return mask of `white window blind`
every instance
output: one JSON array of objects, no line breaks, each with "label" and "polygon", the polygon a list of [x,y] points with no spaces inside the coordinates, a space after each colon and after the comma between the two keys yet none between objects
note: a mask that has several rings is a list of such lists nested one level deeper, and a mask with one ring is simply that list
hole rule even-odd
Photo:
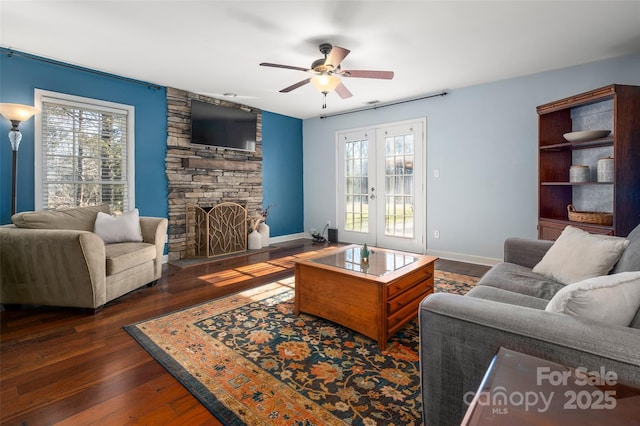
[{"label": "white window blind", "polygon": [[127,110],[43,96],[41,100],[40,130],[41,134],[40,156],[41,160],[41,199],[43,208],[52,208],[109,204],[113,213],[119,213],[129,210],[130,202],[130,186],[134,184],[129,178],[132,172],[129,159],[130,145],[128,128],[130,115]]}]

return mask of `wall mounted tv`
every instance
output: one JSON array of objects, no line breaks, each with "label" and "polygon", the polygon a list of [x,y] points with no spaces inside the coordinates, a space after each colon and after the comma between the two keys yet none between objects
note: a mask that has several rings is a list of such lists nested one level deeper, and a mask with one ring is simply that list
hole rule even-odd
[{"label": "wall mounted tv", "polygon": [[229,149],[248,151],[255,151],[257,128],[257,113],[236,108],[231,108],[204,102],[192,100],[191,105],[191,143],[214,146]]}]

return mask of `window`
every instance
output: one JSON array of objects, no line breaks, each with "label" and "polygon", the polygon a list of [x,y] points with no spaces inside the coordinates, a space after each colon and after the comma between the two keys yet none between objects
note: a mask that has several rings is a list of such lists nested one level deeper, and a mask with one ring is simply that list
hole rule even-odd
[{"label": "window", "polygon": [[35,160],[36,209],[97,205],[108,203],[113,213],[120,213],[134,207],[134,107],[130,106],[46,91],[36,89],[34,103],[42,112],[36,117]]}]

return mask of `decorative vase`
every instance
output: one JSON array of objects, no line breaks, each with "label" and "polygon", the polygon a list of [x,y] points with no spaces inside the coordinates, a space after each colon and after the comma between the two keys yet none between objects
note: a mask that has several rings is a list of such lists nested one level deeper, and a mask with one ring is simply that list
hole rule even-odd
[{"label": "decorative vase", "polygon": [[250,250],[254,250],[262,248],[262,238],[259,232],[257,231],[252,231],[248,236],[248,249]]},{"label": "decorative vase", "polygon": [[590,170],[589,166],[581,165],[574,165],[570,167],[570,182],[578,182],[576,183],[585,182],[590,182]]},{"label": "decorative vase", "polygon": [[610,182],[614,182],[614,160],[611,156],[597,160],[597,181],[600,182],[606,183]]},{"label": "decorative vase", "polygon": [[370,252],[367,247],[367,246],[366,242],[361,250],[361,262],[367,264],[368,264],[369,260]]},{"label": "decorative vase", "polygon": [[268,247],[269,245],[270,233],[270,228],[266,223],[262,222],[263,223],[260,223],[258,227],[258,231],[261,236],[262,240],[262,247]]}]

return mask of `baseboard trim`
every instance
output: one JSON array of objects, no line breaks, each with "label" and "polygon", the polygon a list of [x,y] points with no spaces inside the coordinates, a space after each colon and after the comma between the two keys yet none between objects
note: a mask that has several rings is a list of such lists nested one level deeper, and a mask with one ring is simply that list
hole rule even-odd
[{"label": "baseboard trim", "polygon": [[168,263],[169,258],[168,254],[164,255],[163,254],[162,261],[163,264]]},{"label": "baseboard trim", "polygon": [[307,238],[311,238],[309,234],[302,232],[304,233],[291,234],[269,238],[269,242],[270,244],[274,244],[291,241],[294,240]]},{"label": "baseboard trim", "polygon": [[427,249],[427,255],[435,256],[444,259],[489,266],[493,266],[504,261],[501,259],[491,258],[487,257],[477,256],[470,255],[436,250],[431,250]]}]

